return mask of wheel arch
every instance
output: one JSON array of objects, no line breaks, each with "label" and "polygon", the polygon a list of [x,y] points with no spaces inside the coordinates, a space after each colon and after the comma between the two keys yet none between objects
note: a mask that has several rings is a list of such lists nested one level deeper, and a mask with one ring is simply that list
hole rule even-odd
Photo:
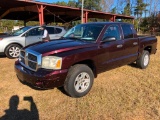
[{"label": "wheel arch", "polygon": [[95,79],[97,77],[97,73],[95,64],[93,60],[87,59],[89,60],[85,60],[77,62],[72,65],[73,66],[77,64],[84,64],[88,66],[93,72]]},{"label": "wheel arch", "polygon": [[152,50],[152,46],[147,46],[143,49],[149,52],[151,55]]},{"label": "wheel arch", "polygon": [[23,45],[19,43],[14,42],[9,44],[5,47],[4,52],[6,52],[6,50],[8,47],[9,46],[12,44],[15,44],[21,46],[19,47],[23,47]]}]

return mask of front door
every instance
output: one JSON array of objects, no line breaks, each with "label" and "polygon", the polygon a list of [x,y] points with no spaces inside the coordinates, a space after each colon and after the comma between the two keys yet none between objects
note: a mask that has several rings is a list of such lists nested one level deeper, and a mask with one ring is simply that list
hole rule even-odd
[{"label": "front door", "polygon": [[30,44],[36,43],[37,42],[42,41],[42,31],[38,28],[40,27],[37,27],[32,29],[26,33],[25,42],[26,46]]}]

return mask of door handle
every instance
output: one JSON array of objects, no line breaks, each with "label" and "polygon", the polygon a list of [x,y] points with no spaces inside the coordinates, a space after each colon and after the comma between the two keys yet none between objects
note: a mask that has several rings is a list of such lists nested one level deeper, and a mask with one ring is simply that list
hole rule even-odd
[{"label": "door handle", "polygon": [[134,42],[133,45],[138,45],[138,42]]},{"label": "door handle", "polygon": [[121,44],[117,45],[117,48],[122,48],[123,46],[124,45]]}]

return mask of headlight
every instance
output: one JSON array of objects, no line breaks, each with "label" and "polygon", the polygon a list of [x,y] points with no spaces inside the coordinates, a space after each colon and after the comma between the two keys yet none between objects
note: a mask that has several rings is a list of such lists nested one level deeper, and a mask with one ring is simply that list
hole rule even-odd
[{"label": "headlight", "polygon": [[61,57],[51,56],[46,56],[42,58],[42,68],[51,69],[55,69],[56,70],[61,69],[62,63],[62,58]]}]

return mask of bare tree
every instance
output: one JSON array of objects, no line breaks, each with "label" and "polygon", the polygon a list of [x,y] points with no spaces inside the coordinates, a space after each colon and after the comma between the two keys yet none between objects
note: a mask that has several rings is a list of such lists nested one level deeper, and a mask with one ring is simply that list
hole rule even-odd
[{"label": "bare tree", "polygon": [[124,8],[125,8],[128,3],[131,8],[131,4],[132,2],[131,1],[133,0],[117,0],[116,3],[116,13],[119,14],[123,14],[124,12]]},{"label": "bare tree", "polygon": [[113,6],[114,0],[101,0],[101,7],[103,12],[109,12]]},{"label": "bare tree", "polygon": [[146,2],[148,5],[147,9],[148,9],[149,15],[150,17],[153,12],[157,12],[160,11],[160,7],[159,3],[160,5],[160,0],[146,0]]}]

